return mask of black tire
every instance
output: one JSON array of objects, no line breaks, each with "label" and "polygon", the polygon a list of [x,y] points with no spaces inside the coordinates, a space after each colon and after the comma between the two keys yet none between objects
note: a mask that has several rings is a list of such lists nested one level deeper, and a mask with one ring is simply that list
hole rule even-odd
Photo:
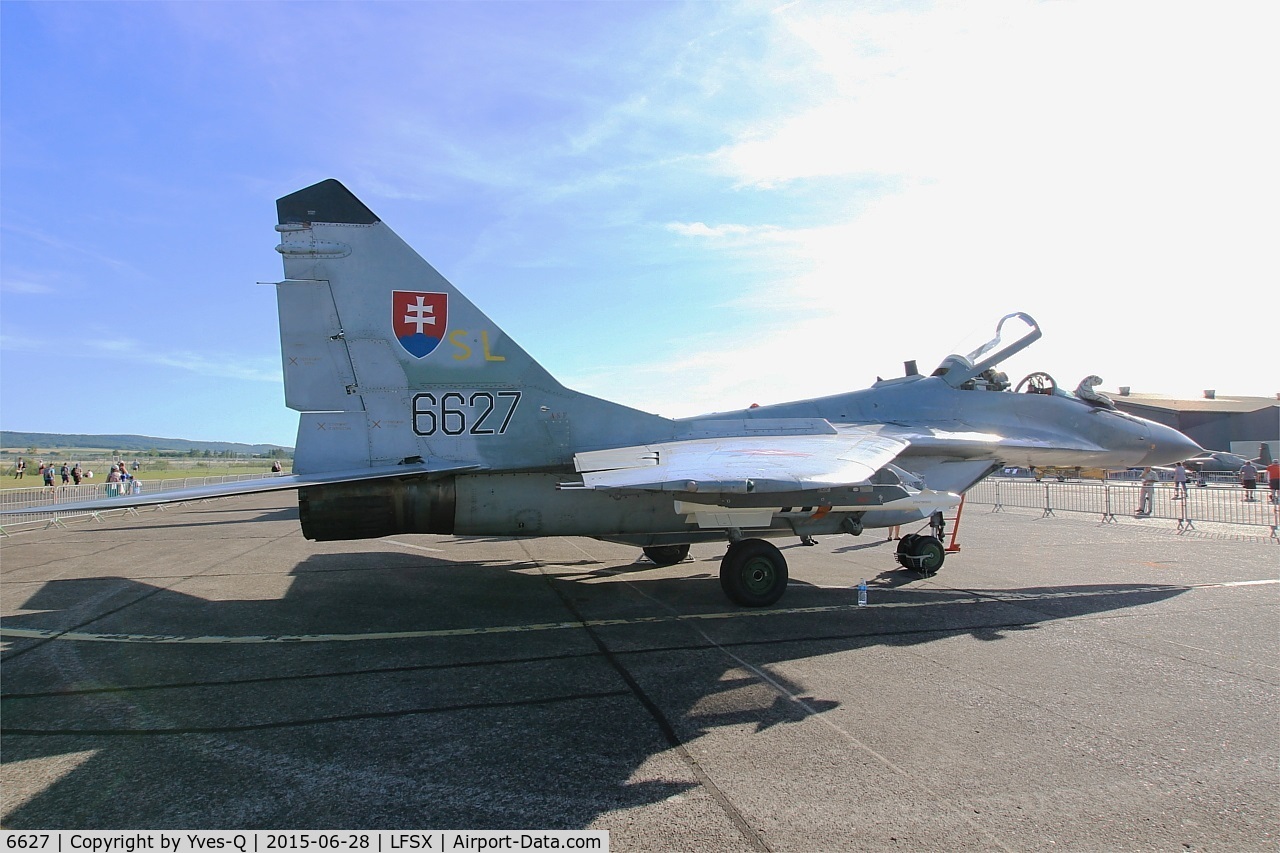
[{"label": "black tire", "polygon": [[943,565],[945,558],[945,549],[940,540],[933,536],[919,536],[913,544],[912,554],[914,558],[912,568],[926,576],[934,575]]},{"label": "black tire", "polygon": [[731,544],[721,563],[720,578],[722,588],[727,596],[736,604],[747,607],[764,607],[777,602],[786,591],[788,576],[786,560],[778,549],[766,540],[748,539]]},{"label": "black tire", "polygon": [[914,562],[907,558],[913,554],[913,549],[916,542],[921,538],[920,534],[911,533],[904,536],[899,540],[896,550],[895,556],[900,565],[906,568],[911,569],[915,567]]},{"label": "black tire", "polygon": [[653,546],[642,548],[645,556],[657,566],[668,566],[682,562],[690,553],[690,544]]}]

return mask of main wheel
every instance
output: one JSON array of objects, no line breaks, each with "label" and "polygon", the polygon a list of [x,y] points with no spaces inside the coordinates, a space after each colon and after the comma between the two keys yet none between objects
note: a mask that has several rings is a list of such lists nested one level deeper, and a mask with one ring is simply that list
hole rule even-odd
[{"label": "main wheel", "polygon": [[644,555],[657,566],[667,566],[679,563],[687,557],[690,551],[690,544],[651,546],[642,548]]},{"label": "main wheel", "polygon": [[731,544],[721,563],[720,578],[722,588],[727,596],[736,604],[749,607],[761,607],[771,605],[780,599],[787,587],[788,575],[786,560],[778,549],[767,541],[756,539],[746,539]]}]

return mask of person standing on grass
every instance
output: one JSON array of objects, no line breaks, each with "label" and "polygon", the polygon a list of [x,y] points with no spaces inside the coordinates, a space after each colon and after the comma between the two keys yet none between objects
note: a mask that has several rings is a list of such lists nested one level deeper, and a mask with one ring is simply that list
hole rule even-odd
[{"label": "person standing on grass", "polygon": [[26,462],[25,464],[25,459],[20,457],[17,461],[15,468],[14,479],[23,479],[25,472]]}]

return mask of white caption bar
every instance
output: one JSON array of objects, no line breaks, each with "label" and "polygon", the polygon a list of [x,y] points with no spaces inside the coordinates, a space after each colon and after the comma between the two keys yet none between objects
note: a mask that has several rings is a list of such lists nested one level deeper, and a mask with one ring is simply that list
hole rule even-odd
[{"label": "white caption bar", "polygon": [[244,832],[203,830],[29,831],[7,830],[0,832],[0,853],[140,853],[147,850],[162,853],[282,853],[337,851],[344,853],[430,853],[460,851],[483,853],[490,851],[585,851],[605,853],[611,848],[608,830],[451,830],[447,831],[257,830]]}]

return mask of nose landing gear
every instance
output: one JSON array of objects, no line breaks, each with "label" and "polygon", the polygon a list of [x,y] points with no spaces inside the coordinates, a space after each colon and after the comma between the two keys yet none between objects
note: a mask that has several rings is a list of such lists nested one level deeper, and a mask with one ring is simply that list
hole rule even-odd
[{"label": "nose landing gear", "polygon": [[927,535],[917,534],[908,534],[899,540],[895,556],[900,565],[905,568],[917,571],[926,576],[936,574],[945,560],[946,550],[942,542],[945,532],[945,519],[939,510],[930,516],[929,524],[931,533]]},{"label": "nose landing gear", "polygon": [[940,539],[932,535],[908,534],[899,541],[895,557],[900,565],[905,568],[917,571],[926,576],[936,574],[943,564],[945,557],[945,549]]}]

